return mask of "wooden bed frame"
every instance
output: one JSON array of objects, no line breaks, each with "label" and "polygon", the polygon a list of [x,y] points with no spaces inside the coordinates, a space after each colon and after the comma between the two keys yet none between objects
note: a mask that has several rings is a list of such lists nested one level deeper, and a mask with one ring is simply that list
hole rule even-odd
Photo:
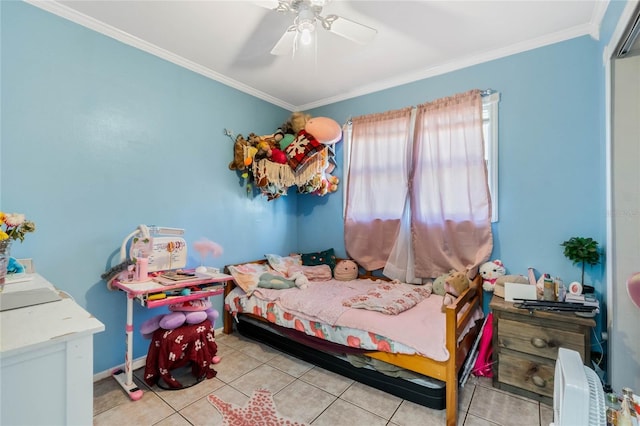
[{"label": "wooden bed frame", "polygon": [[[482,321],[477,321],[472,328],[461,341],[457,344],[459,337],[472,318],[472,314],[477,307],[482,308],[482,280],[479,274],[473,279],[472,286],[464,292],[450,305],[446,306],[446,347],[450,355],[447,361],[438,361],[418,355],[396,354],[377,351],[366,352],[367,356],[445,382],[446,386],[446,425],[451,426],[456,425],[458,412],[458,376],[462,366],[482,326]],[[233,316],[225,310],[223,315],[224,325],[223,330],[225,334],[233,333]],[[386,277],[375,275],[375,272],[368,271],[360,273],[358,278],[382,279],[387,281]],[[236,285],[234,283],[225,287],[224,298],[228,295]],[[249,313],[241,313],[256,320],[264,322],[264,319]],[[242,263],[266,263],[266,259]],[[225,269],[225,273],[229,273],[228,265]]]}]

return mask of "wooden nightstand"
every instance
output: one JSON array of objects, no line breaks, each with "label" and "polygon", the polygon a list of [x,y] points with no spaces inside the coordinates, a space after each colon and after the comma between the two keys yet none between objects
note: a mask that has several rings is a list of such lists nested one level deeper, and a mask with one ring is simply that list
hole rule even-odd
[{"label": "wooden nightstand", "polygon": [[493,313],[493,386],[498,388],[552,405],[555,365],[558,347],[570,348],[578,352],[586,366],[590,364],[590,333],[596,322],[591,318],[578,317],[573,313],[555,313],[540,311],[531,311],[514,307],[512,302],[508,302],[494,295],[489,306]]}]

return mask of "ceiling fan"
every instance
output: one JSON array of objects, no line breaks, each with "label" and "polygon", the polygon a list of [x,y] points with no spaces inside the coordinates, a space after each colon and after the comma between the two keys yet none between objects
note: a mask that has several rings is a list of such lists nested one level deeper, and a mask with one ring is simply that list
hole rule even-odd
[{"label": "ceiling fan", "polygon": [[270,52],[273,55],[286,55],[295,50],[297,44],[307,45],[312,42],[317,22],[326,30],[360,44],[368,44],[375,36],[378,30],[334,14],[323,16],[321,15],[323,8],[332,0],[273,0],[257,2],[261,5],[279,12],[295,14],[294,22],[285,32]]}]

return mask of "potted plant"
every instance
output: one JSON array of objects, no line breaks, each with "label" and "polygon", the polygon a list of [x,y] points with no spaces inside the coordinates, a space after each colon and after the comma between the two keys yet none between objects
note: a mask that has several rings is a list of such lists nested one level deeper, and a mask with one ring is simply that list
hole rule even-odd
[{"label": "potted plant", "polygon": [[574,265],[578,264],[582,264],[582,273],[581,283],[584,288],[584,275],[585,265],[588,264],[592,266],[598,264],[600,260],[600,254],[598,250],[598,243],[591,238],[577,237],[573,237],[561,244],[564,248],[564,254],[568,259],[572,261]]}]

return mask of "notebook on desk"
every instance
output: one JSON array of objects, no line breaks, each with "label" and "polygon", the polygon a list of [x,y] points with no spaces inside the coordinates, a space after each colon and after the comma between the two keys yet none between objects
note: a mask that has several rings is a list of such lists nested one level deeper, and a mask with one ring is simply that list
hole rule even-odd
[{"label": "notebook on desk", "polygon": [[49,288],[39,288],[13,292],[6,292],[0,293],[0,312],[36,305],[53,302],[61,300],[61,298],[57,292]]}]

